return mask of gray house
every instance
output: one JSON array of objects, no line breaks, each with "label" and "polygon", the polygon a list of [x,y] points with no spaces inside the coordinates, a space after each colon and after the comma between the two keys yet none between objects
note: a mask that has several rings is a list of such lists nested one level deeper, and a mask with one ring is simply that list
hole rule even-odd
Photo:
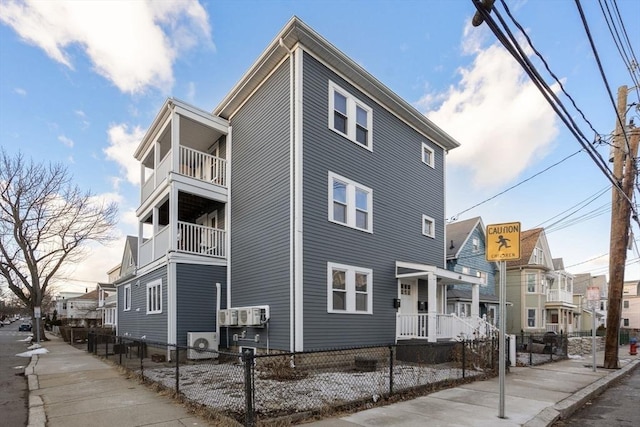
[{"label": "gray house", "polygon": [[211,114],[175,99],[167,99],[134,154],[141,166],[141,199],[137,214],[139,221],[138,257],[135,277],[118,285],[118,334],[184,345],[203,335],[223,347],[297,351],[346,346],[388,344],[403,339],[453,339],[465,325],[446,315],[446,286],[460,283],[481,284],[483,279],[445,269],[445,153],[459,145],[456,141],[300,20],[294,16]]},{"label": "gray house", "polygon": [[493,325],[497,325],[498,301],[496,294],[495,278],[496,266],[494,262],[486,261],[486,240],[485,227],[480,216],[450,223],[446,225],[447,241],[446,249],[447,259],[447,269],[468,275],[473,275],[483,280],[480,284],[457,284],[449,286],[447,290],[447,313],[456,315],[462,318],[470,317],[474,319],[480,316]]}]

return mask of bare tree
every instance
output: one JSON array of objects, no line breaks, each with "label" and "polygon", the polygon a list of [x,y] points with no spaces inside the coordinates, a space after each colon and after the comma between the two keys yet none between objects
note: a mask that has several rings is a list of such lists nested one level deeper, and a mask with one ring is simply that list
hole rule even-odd
[{"label": "bare tree", "polygon": [[[105,243],[113,239],[111,231],[116,223],[117,207],[114,203],[99,202],[90,192],[83,192],[72,181],[68,171],[62,164],[39,164],[27,159],[20,153],[14,156],[8,155],[4,149],[0,149],[0,276],[7,282],[8,287],[33,314],[35,307],[40,307],[48,293],[48,289],[60,274],[63,266],[78,262],[87,255],[88,243],[92,242]],[[40,337],[45,337],[41,321]]]}]

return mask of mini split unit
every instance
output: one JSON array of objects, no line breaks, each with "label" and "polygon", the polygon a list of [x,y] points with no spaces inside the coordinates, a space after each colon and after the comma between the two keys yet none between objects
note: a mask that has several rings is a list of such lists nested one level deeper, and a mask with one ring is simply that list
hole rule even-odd
[{"label": "mini split unit", "polygon": [[251,307],[244,307],[219,310],[218,315],[218,322],[219,326],[263,326],[269,318],[269,306],[253,306]]}]

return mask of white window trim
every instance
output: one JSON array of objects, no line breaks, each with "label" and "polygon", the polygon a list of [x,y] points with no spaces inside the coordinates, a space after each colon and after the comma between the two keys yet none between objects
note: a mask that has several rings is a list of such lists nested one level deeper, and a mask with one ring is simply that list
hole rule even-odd
[{"label": "white window trim", "polygon": [[[151,282],[147,283],[146,288],[145,298],[146,302],[146,314],[157,314],[162,313],[162,306],[163,302],[162,293],[162,279],[158,279]],[[156,287],[157,287],[159,292],[159,309],[154,310],[150,310],[149,299],[149,295],[150,289]]]},{"label": "white window trim", "polygon": [[[435,154],[434,150],[425,143],[424,142],[422,143],[421,154],[422,162],[435,169],[435,160],[434,158]],[[430,153],[430,160],[425,159],[425,151],[431,152]]]},{"label": "white window trim", "polygon": [[[538,328],[538,309],[535,307],[527,307],[525,311],[526,316],[525,317],[525,328],[530,329],[534,329]],[[529,326],[529,321],[528,323],[529,317],[529,310],[534,310],[535,317],[534,318],[534,326]]]},{"label": "white window trim", "polygon": [[[431,217],[426,215],[422,215],[422,223],[421,225],[422,229],[422,233],[423,235],[431,238],[435,238],[435,220]],[[430,221],[432,225],[431,229],[431,233],[428,233],[426,229],[425,228],[425,221]]]},{"label": "white window trim", "polygon": [[131,284],[128,284],[124,286],[123,305],[123,311],[130,311],[131,309]]},{"label": "white window trim", "polygon": [[[367,105],[333,82],[329,80],[329,106],[328,110],[329,116],[328,127],[333,131],[340,135],[345,137],[359,146],[373,152],[373,131],[372,122],[373,112],[372,108]],[[335,91],[339,93],[347,99],[347,134],[343,133],[334,127],[334,95]],[[356,106],[358,106],[367,112],[367,145],[362,144],[356,140]]]},{"label": "white window trim", "polygon": [[[525,284],[524,289],[525,287],[525,293],[530,294],[534,294],[538,293],[539,284],[538,283],[538,275],[535,273],[525,273]],[[533,291],[529,291],[529,277],[530,275],[534,277],[534,281],[533,282],[534,286],[534,290]]]},{"label": "white window trim", "polygon": [[[373,233],[373,198],[372,189],[358,183],[349,179],[329,171],[328,176],[328,220],[333,223],[352,228],[369,233]],[[333,216],[334,212],[333,182],[336,180],[342,182],[347,186],[347,204],[346,223],[335,220]],[[359,189],[367,193],[367,203],[368,211],[366,228],[361,228],[356,226],[356,189]]]},{"label": "white window trim", "polygon": [[[365,268],[358,267],[336,263],[328,262],[327,265],[327,309],[328,313],[350,314],[373,314],[373,270]],[[333,310],[333,269],[345,271],[346,305],[346,310]],[[367,311],[356,311],[356,305],[355,274],[358,273],[367,274]]]}]

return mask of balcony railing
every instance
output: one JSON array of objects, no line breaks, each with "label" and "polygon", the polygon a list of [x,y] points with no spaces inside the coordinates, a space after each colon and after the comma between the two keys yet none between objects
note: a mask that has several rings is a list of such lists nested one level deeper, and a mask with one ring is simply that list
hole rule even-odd
[{"label": "balcony railing", "polygon": [[180,167],[179,173],[200,180],[222,186],[226,186],[226,161],[215,156],[180,145],[180,157],[179,161]]},{"label": "balcony railing", "polygon": [[[183,146],[179,147],[179,168],[176,172],[195,179],[221,186],[226,187],[226,160],[212,155]],[[171,170],[172,162],[172,151],[170,150],[159,163],[155,169],[151,172],[142,185],[142,201],[146,200],[168,175]]]},{"label": "balcony railing", "polygon": [[[436,339],[454,339],[461,336],[482,338],[497,332],[497,328],[480,318],[473,318],[471,317],[461,318],[453,314],[436,314],[435,318],[436,322]],[[428,339],[428,329],[429,315],[425,313],[413,314],[401,314],[397,313],[397,339]]]},{"label": "balcony railing", "polygon": [[547,302],[563,302],[571,304],[573,303],[573,293],[568,291],[555,289],[552,289],[547,291]]},{"label": "balcony railing", "polygon": [[222,230],[200,225],[178,221],[177,251],[224,258],[226,255],[226,249],[225,240],[226,232]]}]

